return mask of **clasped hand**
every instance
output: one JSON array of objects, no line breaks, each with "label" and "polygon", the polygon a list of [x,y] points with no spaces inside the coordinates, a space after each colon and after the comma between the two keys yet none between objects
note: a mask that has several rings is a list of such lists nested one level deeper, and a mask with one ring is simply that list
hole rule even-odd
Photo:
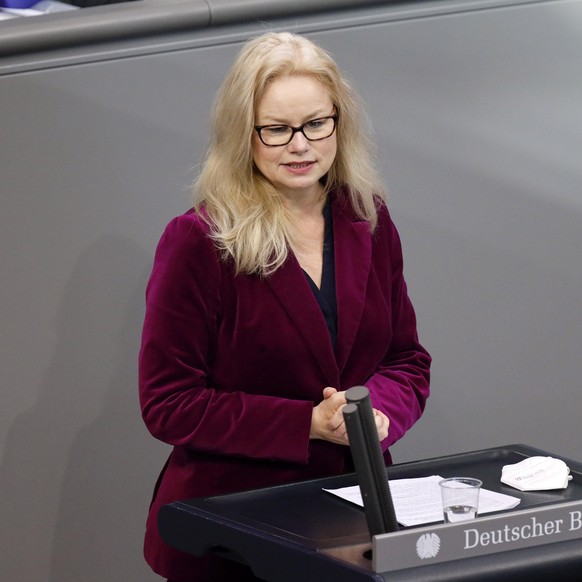
[{"label": "clasped hand", "polygon": [[[325,440],[338,444],[345,445],[349,445],[349,440],[343,416],[342,410],[346,403],[345,391],[338,391],[332,387],[326,387],[323,391],[323,400],[313,408],[311,425],[310,438]],[[388,436],[389,422],[388,417],[380,411],[373,409],[374,417],[380,442]]]}]

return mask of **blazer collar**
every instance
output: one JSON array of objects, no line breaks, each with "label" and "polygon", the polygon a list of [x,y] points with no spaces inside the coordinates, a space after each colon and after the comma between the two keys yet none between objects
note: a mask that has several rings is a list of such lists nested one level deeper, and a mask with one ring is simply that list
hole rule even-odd
[{"label": "blazer collar", "polygon": [[294,255],[290,254],[285,264],[269,277],[266,280],[313,354],[330,386],[339,387],[341,373],[348,359],[362,315],[371,260],[371,237],[368,222],[356,220],[350,207],[342,200],[334,197],[333,206],[336,293],[338,316],[338,334],[335,353],[333,349],[328,330],[319,306],[300,266]]},{"label": "blazer collar", "polygon": [[338,317],[338,336],[336,346],[336,359],[340,374],[345,366],[355,340],[356,334],[359,327],[366,298],[367,283],[371,266],[372,250],[372,239],[368,222],[357,219],[348,204],[340,199],[334,205],[334,240],[335,262],[336,294]]}]

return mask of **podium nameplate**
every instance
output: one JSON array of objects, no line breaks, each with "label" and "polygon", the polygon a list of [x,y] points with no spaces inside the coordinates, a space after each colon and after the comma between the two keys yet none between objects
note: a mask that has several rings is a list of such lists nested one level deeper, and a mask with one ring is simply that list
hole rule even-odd
[{"label": "podium nameplate", "polygon": [[530,509],[502,513],[453,524],[436,524],[403,531],[373,536],[373,571],[380,573],[491,554],[582,538],[582,500]]}]

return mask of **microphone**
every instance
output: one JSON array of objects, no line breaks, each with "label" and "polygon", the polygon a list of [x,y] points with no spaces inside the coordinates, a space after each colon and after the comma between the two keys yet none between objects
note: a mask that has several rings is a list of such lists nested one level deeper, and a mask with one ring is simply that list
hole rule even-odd
[{"label": "microphone", "polygon": [[347,404],[343,407],[343,414],[350,443],[350,447],[359,484],[369,531],[371,536],[397,531],[399,529],[395,514],[383,457],[374,419],[374,415],[368,389],[363,386],[355,386],[346,391]]}]

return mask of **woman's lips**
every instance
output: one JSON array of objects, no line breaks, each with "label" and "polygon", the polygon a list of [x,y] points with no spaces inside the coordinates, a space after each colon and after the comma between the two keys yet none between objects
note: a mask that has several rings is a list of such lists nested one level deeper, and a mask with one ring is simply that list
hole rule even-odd
[{"label": "woman's lips", "polygon": [[295,173],[299,173],[299,174],[308,172],[311,168],[315,162],[293,162],[291,163],[284,164],[291,172]]}]

